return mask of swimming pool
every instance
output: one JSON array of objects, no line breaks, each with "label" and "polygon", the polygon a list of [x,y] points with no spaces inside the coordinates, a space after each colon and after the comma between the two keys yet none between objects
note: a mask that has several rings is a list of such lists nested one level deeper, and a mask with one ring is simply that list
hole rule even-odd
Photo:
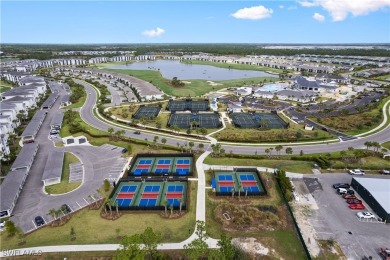
[{"label": "swimming pool", "polygon": [[261,91],[275,92],[283,89],[286,87],[285,85],[277,84],[267,84],[260,88]]}]

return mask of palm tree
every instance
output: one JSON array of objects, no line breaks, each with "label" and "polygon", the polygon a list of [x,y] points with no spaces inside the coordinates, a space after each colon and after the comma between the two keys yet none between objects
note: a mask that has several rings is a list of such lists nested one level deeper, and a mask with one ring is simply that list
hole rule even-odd
[{"label": "palm tree", "polygon": [[188,146],[190,147],[190,151],[191,153],[193,146],[194,148],[194,142],[191,142],[191,140],[188,144]]},{"label": "palm tree", "polygon": [[110,211],[110,216],[112,216],[112,208],[111,208],[113,204],[111,200],[107,200],[106,202],[106,206],[108,206]]},{"label": "palm tree", "polygon": [[240,200],[240,193],[242,188],[242,184],[239,184],[238,187],[238,194]]},{"label": "palm tree", "polygon": [[282,145],[279,145],[275,147],[275,149],[278,155],[280,155],[280,151],[284,148],[283,147]]},{"label": "palm tree", "polygon": [[372,142],[368,141],[367,141],[363,144],[365,145],[367,150],[372,146]]},{"label": "palm tree", "polygon": [[234,185],[231,190],[232,192],[232,199],[234,196],[234,190],[235,192]]},{"label": "palm tree", "polygon": [[183,199],[182,198],[178,198],[179,204],[179,212],[181,216],[182,208],[182,203]]},{"label": "palm tree", "polygon": [[49,214],[56,220],[57,219],[56,216],[57,218],[56,214],[56,210],[53,208],[49,210]]},{"label": "palm tree", "polygon": [[116,209],[117,217],[119,217],[119,213],[118,209],[119,205],[118,206],[118,202],[116,199],[115,204]]},{"label": "palm tree", "polygon": [[169,207],[170,211],[170,215],[174,214],[173,213],[173,205],[172,203]]},{"label": "palm tree", "polygon": [[163,206],[164,206],[165,216],[167,215],[167,205],[168,203],[166,199],[165,198],[162,202]]},{"label": "palm tree", "polygon": [[60,226],[62,223],[62,213],[63,213],[61,208],[57,209],[56,212],[57,218],[59,215],[60,222]]},{"label": "palm tree", "polygon": [[265,148],[265,152],[267,155],[268,156],[270,152],[270,149],[267,148],[266,150]]},{"label": "palm tree", "polygon": [[115,128],[110,127],[110,129],[109,127],[107,131],[111,136],[112,138],[113,136],[113,134],[115,130],[113,129]]},{"label": "palm tree", "polygon": [[165,145],[167,141],[167,139],[166,138],[162,138],[161,141],[162,144]]},{"label": "palm tree", "polygon": [[272,148],[269,148],[269,152],[271,156],[272,154],[272,152],[274,148],[270,147]]},{"label": "palm tree", "polygon": [[245,192],[245,197],[247,197],[248,191],[248,189],[250,188],[246,187]]}]

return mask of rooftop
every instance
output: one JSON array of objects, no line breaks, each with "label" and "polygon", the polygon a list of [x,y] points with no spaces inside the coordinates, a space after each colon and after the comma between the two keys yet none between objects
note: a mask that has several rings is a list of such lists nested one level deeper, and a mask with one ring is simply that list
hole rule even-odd
[{"label": "rooftop", "polygon": [[360,183],[366,190],[368,190],[375,199],[387,212],[388,213],[390,213],[390,179],[376,178],[370,178],[354,177],[354,179]]},{"label": "rooftop", "polygon": [[55,152],[50,154],[47,160],[44,171],[42,179],[42,181],[57,178],[61,178],[64,156],[64,152],[57,151]]},{"label": "rooftop", "polygon": [[30,143],[32,144],[25,144],[21,150],[19,154],[15,160],[11,167],[11,170],[13,170],[25,167],[30,167],[33,160],[32,160],[35,156],[36,151],[38,148],[39,147],[38,144]]},{"label": "rooftop", "polygon": [[10,209],[15,201],[21,187],[28,173],[27,168],[22,168],[24,169],[20,169],[12,171],[8,173],[0,187],[0,194],[1,198],[0,211],[5,211]]}]

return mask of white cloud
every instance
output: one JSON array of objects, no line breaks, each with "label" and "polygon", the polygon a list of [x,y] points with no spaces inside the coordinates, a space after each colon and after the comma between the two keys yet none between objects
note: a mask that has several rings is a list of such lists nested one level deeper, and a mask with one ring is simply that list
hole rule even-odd
[{"label": "white cloud", "polygon": [[142,31],[142,35],[149,37],[156,37],[160,36],[165,33],[165,30],[161,28],[157,27],[156,29],[146,30],[143,32]]},{"label": "white cloud", "polygon": [[322,15],[318,13],[314,13],[313,18],[318,21],[321,22],[323,22],[325,19],[326,18]]},{"label": "white cloud", "polygon": [[279,8],[282,9],[285,7],[283,5],[279,5]]},{"label": "white cloud", "polygon": [[303,2],[298,2],[304,7],[312,7],[318,5],[316,3],[305,1],[301,1]]},{"label": "white cloud", "polygon": [[319,6],[323,8],[328,11],[334,21],[341,21],[345,20],[349,13],[353,15],[353,16],[357,16],[366,15],[370,13],[386,7],[390,7],[390,0],[314,0],[310,1],[298,2],[305,7]]},{"label": "white cloud", "polygon": [[272,9],[268,9],[263,6],[254,6],[256,7],[243,8],[236,11],[236,12],[230,15],[238,19],[242,19],[257,20],[271,17],[271,15],[273,12],[273,10]]}]

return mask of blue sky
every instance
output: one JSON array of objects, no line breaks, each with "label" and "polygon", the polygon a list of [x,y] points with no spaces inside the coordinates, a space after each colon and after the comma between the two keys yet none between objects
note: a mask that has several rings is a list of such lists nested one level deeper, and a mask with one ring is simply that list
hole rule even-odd
[{"label": "blue sky", "polygon": [[275,1],[169,1],[68,1],[64,2],[58,1],[1,1],[1,43],[390,43],[390,0],[322,0],[292,1]]}]

